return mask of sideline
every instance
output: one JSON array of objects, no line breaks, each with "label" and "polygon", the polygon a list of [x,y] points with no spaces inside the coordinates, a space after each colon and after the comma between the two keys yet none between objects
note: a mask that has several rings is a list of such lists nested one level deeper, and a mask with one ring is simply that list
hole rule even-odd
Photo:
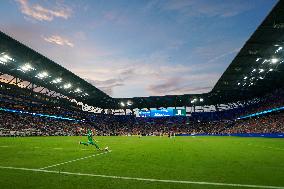
[{"label": "sideline", "polygon": [[140,181],[153,182],[171,183],[186,184],[206,185],[219,186],[238,187],[255,188],[274,189],[284,189],[284,186],[273,186],[257,185],[241,184],[225,183],[205,182],[190,181],[176,180],[170,180],[154,179],[146,178],[128,177],[118,176],[104,175],[94,174],[80,173],[68,172],[64,172],[48,170],[38,169],[24,168],[10,167],[0,166],[0,170],[1,169],[20,170],[25,171],[39,172],[48,173],[61,174],[68,175],[85,176],[92,177],[109,178],[113,179],[132,180]]}]

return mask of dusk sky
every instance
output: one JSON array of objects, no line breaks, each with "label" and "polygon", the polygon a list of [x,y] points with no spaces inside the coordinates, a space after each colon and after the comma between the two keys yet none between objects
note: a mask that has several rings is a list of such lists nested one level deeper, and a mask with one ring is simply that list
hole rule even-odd
[{"label": "dusk sky", "polygon": [[155,0],[151,1],[143,0],[64,0],[42,0],[38,1],[26,0],[0,0],[0,29],[4,32],[83,78],[113,97],[123,97],[150,96],[172,94],[188,94],[209,92],[244,44],[249,38],[277,2],[276,0]]}]

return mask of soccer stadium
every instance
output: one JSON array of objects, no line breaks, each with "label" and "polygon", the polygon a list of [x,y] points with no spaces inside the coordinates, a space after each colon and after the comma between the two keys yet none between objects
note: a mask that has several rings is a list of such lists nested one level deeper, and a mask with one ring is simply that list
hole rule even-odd
[{"label": "soccer stadium", "polygon": [[[186,15],[199,23],[212,17],[223,20],[236,18],[240,8],[245,16],[239,22],[255,23],[256,16],[262,19],[243,42],[228,36],[226,43],[237,41],[241,47],[228,54],[233,56],[210,90],[201,92],[195,91],[168,90],[166,84],[151,88],[153,92],[160,87],[162,92],[147,96],[142,93],[138,86],[154,82],[137,76],[123,81],[131,83],[138,80],[133,89],[126,88],[127,96],[124,92],[113,94],[101,86],[102,82],[94,82],[89,78],[79,73],[76,66],[69,66],[59,58],[64,57],[89,70],[93,69],[92,64],[73,58],[74,49],[78,43],[74,43],[76,36],[83,40],[88,41],[82,33],[72,37],[74,41],[63,40],[59,36],[52,38],[40,33],[51,28],[55,29],[72,27],[67,24],[63,26],[60,22],[67,22],[70,18],[83,13],[75,13],[75,6],[49,9],[39,1],[18,0],[0,2],[1,14],[9,14],[9,18],[2,16],[3,22],[0,27],[0,82],[0,188],[6,189],[13,188],[66,188],[70,189],[93,188],[118,189],[157,188],[225,189],[242,188],[284,189],[284,1],[181,1],[120,1],[96,2],[100,10],[108,4],[121,3],[123,8],[147,4],[140,13],[135,9],[136,14],[141,14],[146,23],[156,23],[144,15],[151,14],[166,22],[184,25]],[[109,22],[96,22],[95,31],[105,26],[107,30],[111,30],[107,24],[111,23],[117,27],[127,28],[130,17],[124,18],[133,8],[128,8],[123,14],[107,13],[104,18]],[[211,27],[217,28],[222,27],[237,33],[242,33],[242,28],[226,20],[222,26],[217,23],[205,25],[199,24],[205,34],[198,32],[201,38],[208,34]],[[53,52],[55,56],[50,57],[29,41],[36,41],[37,32],[48,44],[54,44],[58,46],[49,46],[48,52]],[[164,37],[162,31],[148,41],[143,36],[127,33],[126,37],[141,38],[141,48],[143,41],[147,44]],[[179,11],[183,19],[173,21],[170,14],[165,15],[162,11]],[[117,42],[116,36],[108,36],[109,43],[114,47],[126,45],[129,41],[125,40],[125,45]],[[33,28],[27,27],[23,30],[18,27],[3,24],[6,19],[8,23],[19,22],[20,27],[29,22]],[[87,54],[82,46],[82,51],[77,52],[82,58],[99,56],[97,52]],[[198,84],[202,89],[203,83],[209,76],[197,73]],[[144,24],[149,30],[138,28],[148,37],[155,26]],[[96,6],[83,6],[83,1],[76,1],[76,6],[88,11]],[[260,14],[250,11],[252,4],[266,10]],[[218,66],[212,61],[223,59],[225,54],[209,61],[208,65]],[[113,65],[106,74],[115,75],[117,68]],[[196,12],[186,12],[184,7],[196,7]],[[180,81],[175,75],[172,85],[178,87]],[[177,56],[170,57],[167,61],[183,61]],[[124,77],[132,74],[131,69],[121,72]],[[11,4],[17,4],[20,11],[8,8]],[[177,44],[166,49],[170,51],[178,51]],[[75,27],[83,30],[83,18]],[[43,29],[34,29],[44,23],[50,26]],[[214,42],[209,49],[214,50],[218,48],[218,43]],[[136,53],[137,44],[132,43],[131,52]],[[186,67],[176,66],[174,70],[185,71]],[[225,11],[219,15],[218,11],[225,6]],[[160,27],[163,21],[159,20],[155,27]],[[24,18],[20,22],[17,16],[22,14]],[[123,87],[121,83],[114,83],[115,87]],[[40,43],[41,48],[47,48],[47,44]],[[97,75],[99,81],[104,80],[103,76]],[[112,56],[105,52],[99,52],[105,56]],[[170,75],[167,71],[168,67],[163,67],[163,71]],[[198,65],[193,71],[200,72]],[[56,1],[56,6],[65,1]],[[63,50],[64,45],[71,50]],[[115,55],[113,60],[120,61]],[[167,27],[175,30],[174,26]],[[184,81],[187,86],[190,82]],[[219,36],[214,34],[219,41]],[[47,3],[52,1],[41,1]]]}]

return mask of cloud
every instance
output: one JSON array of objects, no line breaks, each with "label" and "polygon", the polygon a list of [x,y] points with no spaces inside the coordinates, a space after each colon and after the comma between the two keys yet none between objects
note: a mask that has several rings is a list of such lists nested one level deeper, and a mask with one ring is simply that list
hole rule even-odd
[{"label": "cloud", "polygon": [[167,11],[174,11],[180,13],[184,15],[198,17],[216,17],[214,16],[221,17],[230,17],[235,16],[245,11],[249,11],[252,7],[251,3],[245,1],[241,2],[237,1],[215,1],[193,0],[166,0],[164,1],[156,1],[152,2],[147,5],[147,9],[149,9],[149,7],[155,8],[159,8],[160,10]]},{"label": "cloud", "polygon": [[30,18],[40,21],[51,21],[56,17],[60,18],[67,19],[71,16],[72,12],[72,9],[64,5],[58,5],[52,9],[49,9],[37,4],[30,5],[29,1],[27,0],[16,0],[20,7],[20,9],[22,13]]},{"label": "cloud", "polygon": [[74,44],[67,39],[61,36],[57,35],[51,35],[53,36],[46,37],[42,36],[43,39],[48,42],[51,43],[62,46],[67,46],[74,47]]},{"label": "cloud", "polygon": [[123,81],[122,83],[122,79],[110,79],[102,81],[98,80],[85,79],[88,81],[88,82],[92,84],[96,87],[104,92],[109,95],[113,95],[113,89],[116,87],[124,86]]},{"label": "cloud", "polygon": [[[95,67],[92,69],[87,68],[83,69],[82,66],[80,69],[72,70],[77,74],[83,76],[95,86],[108,94],[108,95],[116,97],[124,97],[158,95],[173,94],[181,94],[200,93],[207,92],[212,89],[212,88],[221,74],[208,72],[204,74],[205,70],[207,70],[207,66],[212,66],[209,64],[199,69],[199,71],[196,71],[194,66],[163,63],[155,64],[149,62],[145,64],[144,60],[131,60],[125,59],[121,60],[117,59],[116,63],[110,67],[111,64],[106,62],[101,66]],[[125,94],[118,94],[118,92],[127,91]],[[132,91],[134,87],[136,91]]]},{"label": "cloud", "polygon": [[110,22],[113,23],[121,25],[123,25],[127,24],[129,20],[128,21],[127,15],[126,17],[123,13],[112,10],[113,11],[105,11],[103,14],[103,19],[104,17],[103,21],[110,23]]},{"label": "cloud", "polygon": [[154,82],[147,86],[146,90],[152,95],[158,95],[158,96],[167,94],[168,95],[190,94],[203,93],[210,91],[213,87],[213,83],[219,76],[219,74],[215,74],[207,73],[203,74],[195,73],[190,74],[192,75],[186,76],[178,76],[164,79],[155,83]]}]

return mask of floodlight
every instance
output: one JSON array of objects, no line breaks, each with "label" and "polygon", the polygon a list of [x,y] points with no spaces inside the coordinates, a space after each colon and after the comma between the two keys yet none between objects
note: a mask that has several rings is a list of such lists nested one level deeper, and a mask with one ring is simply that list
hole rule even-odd
[{"label": "floodlight", "polygon": [[130,106],[134,103],[131,101],[127,101],[127,105]]},{"label": "floodlight", "polygon": [[58,83],[62,82],[62,78],[57,78],[53,80],[52,79],[52,83]]},{"label": "floodlight", "polygon": [[82,92],[80,88],[78,88],[74,91],[78,93],[81,92]]},{"label": "floodlight", "polygon": [[2,57],[4,58],[11,61],[14,60],[8,55],[6,54]]},{"label": "floodlight", "polygon": [[9,61],[2,56],[1,58],[0,56],[0,62],[7,63]]},{"label": "floodlight", "polygon": [[193,98],[195,99],[191,100],[191,103],[195,103],[197,100],[197,98]]},{"label": "floodlight", "polygon": [[7,63],[10,61],[14,61],[15,60],[8,55],[4,53],[1,53],[0,56],[0,63],[5,65]]},{"label": "floodlight", "polygon": [[28,63],[27,63],[23,65],[17,70],[19,70],[23,72],[27,72],[35,69]]},{"label": "floodlight", "polygon": [[41,72],[36,75],[37,78],[42,79],[48,77],[48,73],[45,71]]},{"label": "floodlight", "polygon": [[277,58],[273,58],[269,61],[273,64],[274,64],[278,62],[279,60]]},{"label": "floodlight", "polygon": [[70,88],[72,86],[71,83],[68,83],[64,85],[63,88],[66,89]]},{"label": "floodlight", "polygon": [[282,45],[281,47],[280,45],[277,50],[274,52],[277,53],[283,49]]},{"label": "floodlight", "polygon": [[268,62],[267,58],[266,60],[265,58],[262,64],[265,64],[263,63]]}]

